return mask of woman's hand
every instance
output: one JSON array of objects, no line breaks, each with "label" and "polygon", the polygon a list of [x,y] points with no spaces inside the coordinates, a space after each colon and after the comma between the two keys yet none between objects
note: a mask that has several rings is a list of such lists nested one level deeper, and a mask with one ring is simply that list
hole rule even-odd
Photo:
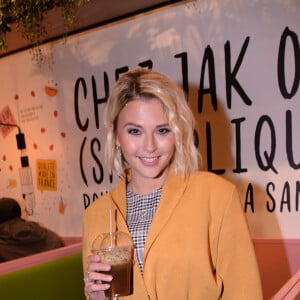
[{"label": "woman's hand", "polygon": [[112,280],[112,276],[108,274],[102,273],[103,272],[110,271],[111,267],[109,264],[105,264],[100,262],[100,257],[97,255],[92,255],[87,257],[87,262],[88,266],[85,275],[84,279],[85,285],[85,293],[89,296],[90,300],[99,300],[106,299],[104,294],[104,290],[107,290],[110,286],[109,282]]}]

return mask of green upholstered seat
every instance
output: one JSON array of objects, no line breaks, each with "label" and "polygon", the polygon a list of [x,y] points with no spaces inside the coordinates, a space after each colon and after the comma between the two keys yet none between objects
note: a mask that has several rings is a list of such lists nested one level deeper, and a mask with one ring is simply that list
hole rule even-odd
[{"label": "green upholstered seat", "polygon": [[75,253],[50,261],[45,262],[5,274],[0,275],[0,299],[3,300],[81,300],[85,299],[84,294],[84,290],[82,266],[82,253]]}]

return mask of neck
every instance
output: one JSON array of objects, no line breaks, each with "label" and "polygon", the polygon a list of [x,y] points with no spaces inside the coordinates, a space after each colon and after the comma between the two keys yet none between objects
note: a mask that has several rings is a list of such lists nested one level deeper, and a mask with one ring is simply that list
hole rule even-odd
[{"label": "neck", "polygon": [[133,177],[131,180],[127,185],[127,189],[135,194],[144,195],[148,194],[162,187],[164,183],[166,178],[164,177],[165,178],[160,178],[141,180],[142,179],[135,180]]}]

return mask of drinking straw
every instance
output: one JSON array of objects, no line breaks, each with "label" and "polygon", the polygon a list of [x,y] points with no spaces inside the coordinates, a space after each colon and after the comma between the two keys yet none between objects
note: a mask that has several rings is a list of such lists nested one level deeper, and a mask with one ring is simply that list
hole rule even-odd
[{"label": "drinking straw", "polygon": [[112,236],[113,229],[112,231],[112,210],[110,207],[110,247],[114,246],[113,245]]}]

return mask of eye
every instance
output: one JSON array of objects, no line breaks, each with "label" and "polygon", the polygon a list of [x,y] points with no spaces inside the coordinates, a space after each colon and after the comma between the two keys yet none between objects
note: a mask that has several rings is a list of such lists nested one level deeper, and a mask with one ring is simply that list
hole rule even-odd
[{"label": "eye", "polygon": [[162,135],[169,133],[171,131],[170,128],[164,127],[160,128],[159,127],[158,132],[161,136]]},{"label": "eye", "polygon": [[130,134],[133,135],[137,135],[141,134],[141,131],[139,129],[135,128],[130,128],[126,131]]}]

